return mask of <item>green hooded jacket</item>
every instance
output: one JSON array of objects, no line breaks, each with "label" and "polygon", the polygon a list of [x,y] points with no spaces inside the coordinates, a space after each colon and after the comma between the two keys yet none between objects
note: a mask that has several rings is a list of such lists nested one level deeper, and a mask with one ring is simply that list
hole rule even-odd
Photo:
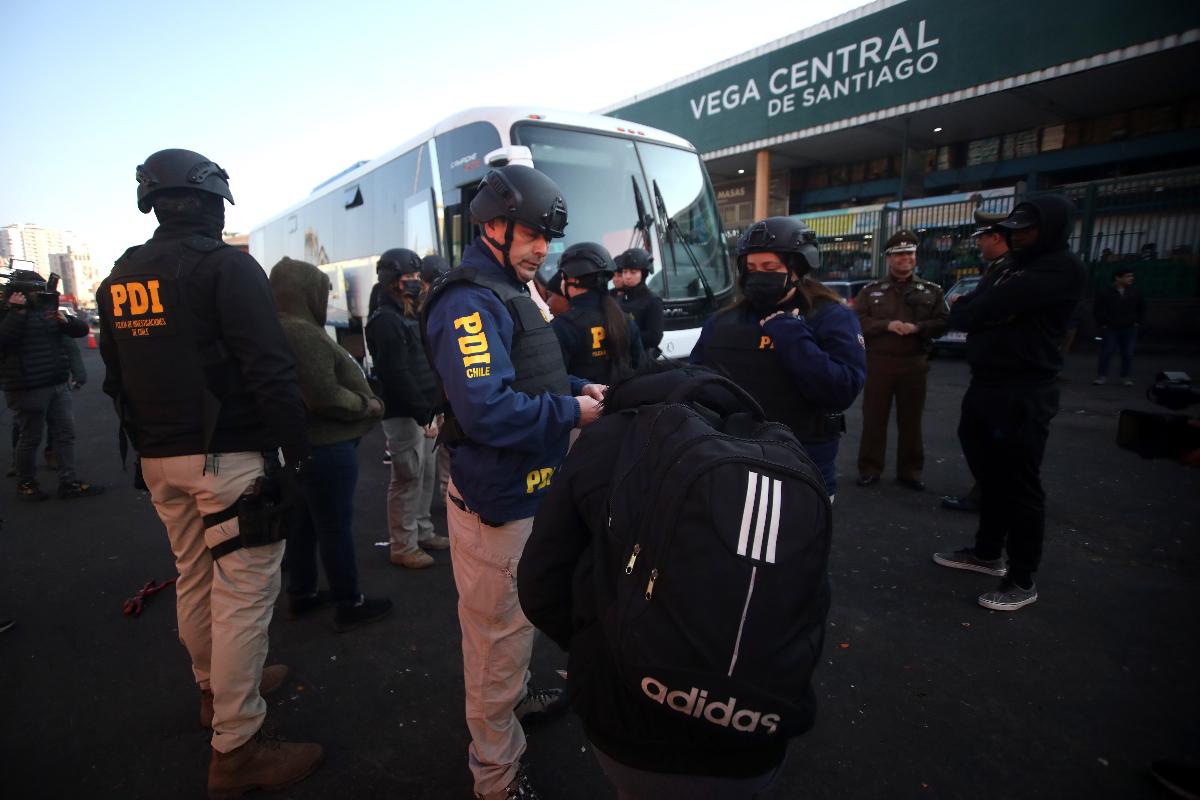
[{"label": "green hooded jacket", "polygon": [[328,298],[331,286],[329,278],[312,264],[284,257],[272,268],[269,278],[282,327],[295,355],[298,379],[306,408],[306,432],[312,445],[317,446],[338,443],[359,438],[375,425],[378,418],[369,411],[368,404],[374,396],[360,367],[349,354],[329,337],[324,328]]}]

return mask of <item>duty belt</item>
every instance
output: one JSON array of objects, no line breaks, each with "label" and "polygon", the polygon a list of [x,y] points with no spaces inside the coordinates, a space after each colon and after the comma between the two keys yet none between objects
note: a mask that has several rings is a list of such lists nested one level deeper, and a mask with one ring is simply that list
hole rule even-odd
[{"label": "duty belt", "polygon": [[470,510],[462,499],[455,496],[447,492],[447,496],[454,505],[461,510],[467,513],[473,514],[478,517],[481,523],[489,527],[495,528],[499,528],[503,527],[504,523],[498,523],[490,521]]}]

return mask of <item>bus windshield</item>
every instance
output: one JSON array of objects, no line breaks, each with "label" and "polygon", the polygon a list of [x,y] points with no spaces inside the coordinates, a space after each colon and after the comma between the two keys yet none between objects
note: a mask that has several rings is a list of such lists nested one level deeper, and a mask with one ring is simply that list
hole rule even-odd
[{"label": "bus windshield", "polygon": [[[542,269],[547,278],[556,271],[559,257],[566,247],[581,240],[601,243],[614,257],[630,247],[645,247],[641,232],[635,228],[639,214],[634,187],[635,180],[645,213],[657,219],[653,229],[657,241],[655,271],[649,282],[650,288],[667,300],[679,301],[706,297],[693,256],[715,295],[730,290],[732,279],[721,243],[714,198],[697,154],[668,146],[604,135],[527,123],[518,125],[513,140],[531,149],[535,165],[560,185],[568,205],[567,237],[550,242],[550,253]],[[654,186],[659,190],[668,217],[675,223],[669,234],[655,209]]]}]

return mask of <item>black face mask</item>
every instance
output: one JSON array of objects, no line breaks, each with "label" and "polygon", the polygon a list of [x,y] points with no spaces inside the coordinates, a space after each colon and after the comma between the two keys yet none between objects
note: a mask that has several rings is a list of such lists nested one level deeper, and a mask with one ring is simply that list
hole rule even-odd
[{"label": "black face mask", "polygon": [[402,291],[409,296],[416,299],[420,294],[423,285],[419,279],[405,279],[400,282]]},{"label": "black face mask", "polygon": [[757,272],[746,275],[743,284],[743,293],[750,304],[758,313],[766,313],[775,309],[792,287],[790,274],[785,272]]}]

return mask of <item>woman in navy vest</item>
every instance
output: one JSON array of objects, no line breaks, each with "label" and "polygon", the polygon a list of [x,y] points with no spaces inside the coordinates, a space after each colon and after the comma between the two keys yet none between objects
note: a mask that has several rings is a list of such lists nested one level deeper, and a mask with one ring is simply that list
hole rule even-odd
[{"label": "woman in navy vest", "polygon": [[608,385],[629,374],[644,361],[643,344],[636,323],[607,292],[607,285],[616,270],[612,257],[601,245],[583,241],[566,249],[559,262],[562,289],[569,302],[569,310],[553,319],[553,328],[559,340],[568,374],[583,378],[592,383]]},{"label": "woman in navy vest", "polygon": [[859,321],[838,295],[810,275],[820,264],[815,234],[800,221],[787,217],[774,217],[754,223],[739,240],[737,253],[742,300],[707,320],[691,355],[691,362],[721,369],[745,389],[761,404],[768,418],[788,425],[821,471],[831,498],[836,492],[837,476],[835,464],[840,436],[845,429],[842,412],[852,404],[864,385],[866,369],[865,349]]}]

